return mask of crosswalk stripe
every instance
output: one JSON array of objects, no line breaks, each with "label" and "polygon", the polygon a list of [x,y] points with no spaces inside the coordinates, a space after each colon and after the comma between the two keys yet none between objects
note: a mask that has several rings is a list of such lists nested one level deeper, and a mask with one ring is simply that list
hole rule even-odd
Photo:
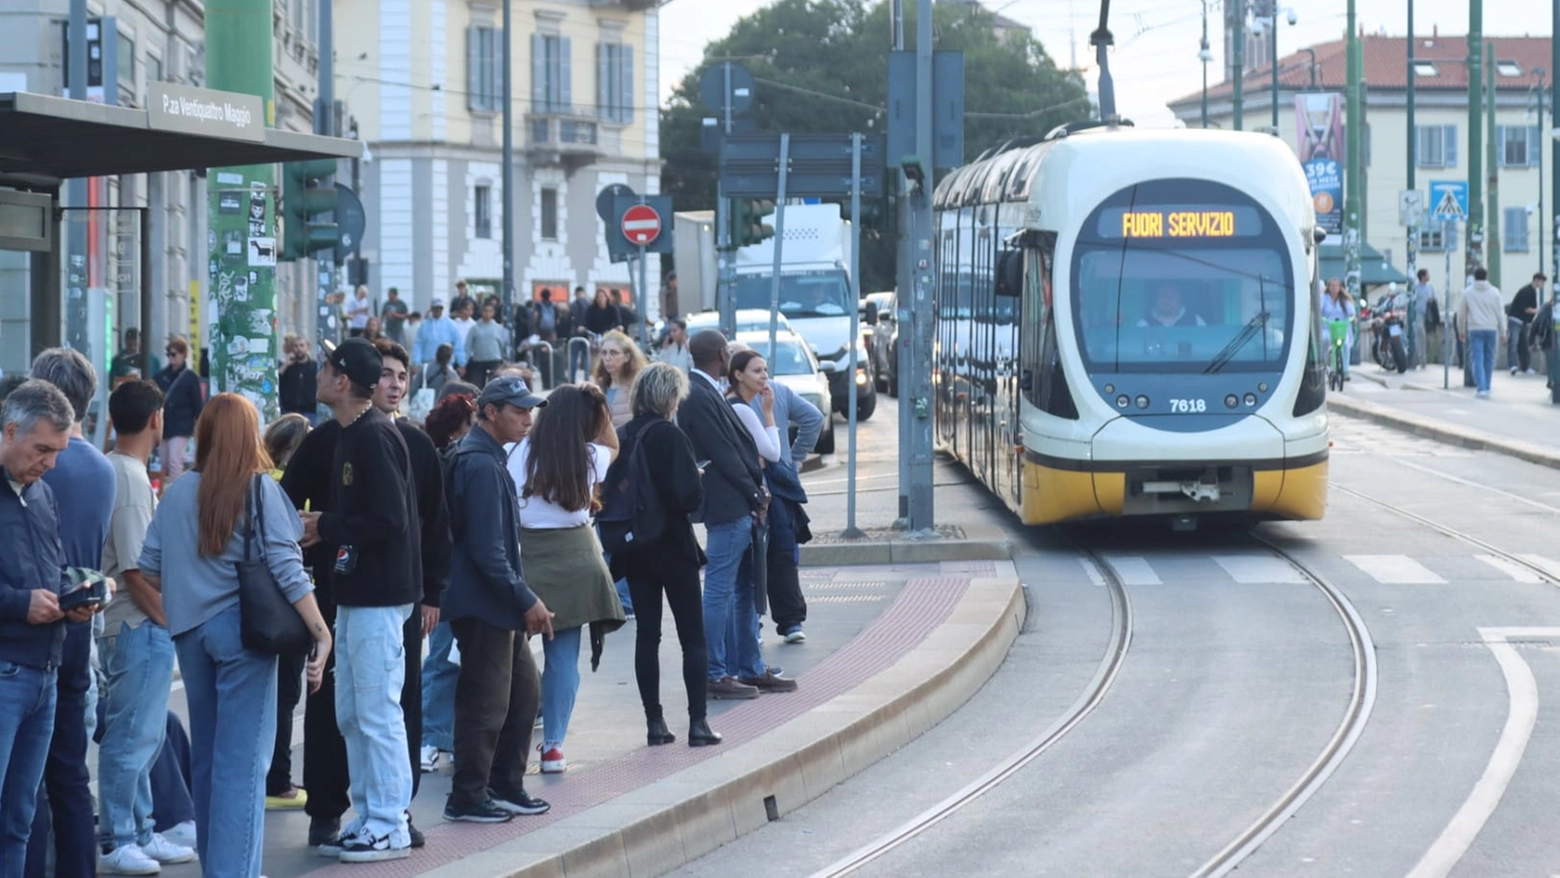
[{"label": "crosswalk stripe", "polygon": [[1553,578],[1560,579],[1560,562],[1542,555],[1534,554],[1518,554],[1523,561],[1540,567]]},{"label": "crosswalk stripe", "polygon": [[1102,573],[1094,561],[1088,558],[1080,558],[1079,561],[1092,585],[1099,587],[1104,587],[1107,583]]},{"label": "crosswalk stripe", "polygon": [[1245,555],[1217,555],[1212,558],[1238,584],[1275,584],[1304,583],[1308,581],[1301,573],[1285,560],[1271,556]]},{"label": "crosswalk stripe", "polygon": [[1516,582],[1537,584],[1544,582],[1544,578],[1531,569],[1503,558],[1491,555],[1482,554],[1474,556],[1480,561],[1507,575]]},{"label": "crosswalk stripe", "polygon": [[1405,555],[1345,555],[1345,559],[1382,584],[1442,584],[1447,581],[1416,560]]},{"label": "crosswalk stripe", "polygon": [[1107,556],[1105,560],[1114,569],[1125,586],[1161,585],[1162,581],[1145,559],[1141,557],[1125,556]]}]

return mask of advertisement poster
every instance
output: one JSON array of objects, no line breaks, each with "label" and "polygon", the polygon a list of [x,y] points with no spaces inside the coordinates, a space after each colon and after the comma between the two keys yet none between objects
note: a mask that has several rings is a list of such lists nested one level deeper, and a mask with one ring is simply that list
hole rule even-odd
[{"label": "advertisement poster", "polygon": [[1342,95],[1335,93],[1296,94],[1297,153],[1308,180],[1319,225],[1331,235],[1341,234],[1343,216],[1344,136],[1344,109]]}]

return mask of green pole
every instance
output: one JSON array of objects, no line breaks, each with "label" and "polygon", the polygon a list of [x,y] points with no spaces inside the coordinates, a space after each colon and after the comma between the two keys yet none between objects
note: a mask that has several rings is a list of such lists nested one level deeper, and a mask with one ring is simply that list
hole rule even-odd
[{"label": "green pole", "polygon": [[1482,0],[1470,0],[1469,32],[1467,37],[1468,95],[1469,112],[1468,123],[1468,169],[1469,211],[1466,223],[1465,258],[1465,274],[1471,275],[1474,269],[1483,264],[1482,249],[1484,228],[1483,177],[1483,116],[1482,93],[1483,82],[1482,67],[1483,42],[1482,31]]},{"label": "green pole", "polygon": [[1348,0],[1346,16],[1347,38],[1347,84],[1345,101],[1346,155],[1344,190],[1344,218],[1343,239],[1345,279],[1348,293],[1358,301],[1361,291],[1360,243],[1362,231],[1361,216],[1361,167],[1363,162],[1362,109],[1362,59],[1356,21],[1356,0]]},{"label": "green pole", "polygon": [[[276,417],[276,257],[278,246],[274,164],[211,168],[207,176],[210,256],[209,290],[216,307],[216,325],[209,341],[212,392],[239,392],[257,406],[264,421]],[[269,0],[209,0],[205,7],[206,85],[213,89],[260,96],[264,103],[266,126],[274,125],[274,83],[272,63],[272,6]]]},{"label": "green pole", "polygon": [[1235,0],[1233,16],[1234,34],[1232,39],[1233,65],[1233,128],[1238,131],[1243,129],[1243,107],[1244,95],[1243,81],[1245,61],[1244,45],[1245,41],[1245,0]]},{"label": "green pole", "polygon": [[1498,193],[1499,146],[1496,135],[1496,110],[1497,104],[1496,71],[1493,42],[1486,42],[1484,48],[1484,62],[1486,77],[1486,88],[1485,103],[1487,123],[1487,228],[1485,261],[1489,274],[1489,282],[1496,287],[1500,288],[1500,222],[1501,218]]},{"label": "green pole", "polygon": [[[1406,191],[1416,191],[1416,160],[1417,138],[1415,115],[1415,65],[1414,0],[1407,0],[1406,102]],[[1406,227],[1405,247],[1408,282],[1408,350],[1410,364],[1417,364],[1420,350],[1426,340],[1419,337],[1419,322],[1416,303],[1418,230],[1413,224]]]}]

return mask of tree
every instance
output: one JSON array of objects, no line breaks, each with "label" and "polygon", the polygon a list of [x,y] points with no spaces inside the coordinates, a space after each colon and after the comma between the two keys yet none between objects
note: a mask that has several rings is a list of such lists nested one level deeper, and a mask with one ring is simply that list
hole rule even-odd
[{"label": "tree", "polygon": [[[711,209],[716,197],[717,158],[700,150],[703,118],[712,115],[699,98],[699,80],[711,64],[727,60],[742,62],[759,82],[752,107],[746,115],[761,131],[804,133],[881,131],[885,118],[889,13],[887,2],[868,6],[864,0],[780,0],[738,21],[727,36],[706,46],[704,62],[681,82],[661,116],[662,192],[675,196],[679,209]],[[1087,118],[1091,108],[1080,77],[1057,69],[1039,42],[1027,34],[997,30],[993,14],[974,3],[941,2],[934,6],[934,36],[936,49],[962,50],[965,56],[965,160],[1012,139],[1040,136],[1060,124]],[[868,211],[863,224],[862,282],[865,290],[893,288],[896,226],[891,202],[881,201],[882,209]],[[913,46],[915,30],[913,4],[905,4],[907,45]]]}]

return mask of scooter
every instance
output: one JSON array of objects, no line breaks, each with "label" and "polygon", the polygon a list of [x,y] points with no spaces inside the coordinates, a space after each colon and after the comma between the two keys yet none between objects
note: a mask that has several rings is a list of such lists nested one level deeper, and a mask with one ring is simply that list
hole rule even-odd
[{"label": "scooter", "polygon": [[1398,308],[1397,297],[1393,296],[1383,300],[1374,308],[1367,307],[1362,309],[1362,315],[1367,319],[1371,334],[1371,354],[1376,363],[1385,369],[1405,373],[1408,369],[1408,358],[1405,339],[1406,308]]}]

